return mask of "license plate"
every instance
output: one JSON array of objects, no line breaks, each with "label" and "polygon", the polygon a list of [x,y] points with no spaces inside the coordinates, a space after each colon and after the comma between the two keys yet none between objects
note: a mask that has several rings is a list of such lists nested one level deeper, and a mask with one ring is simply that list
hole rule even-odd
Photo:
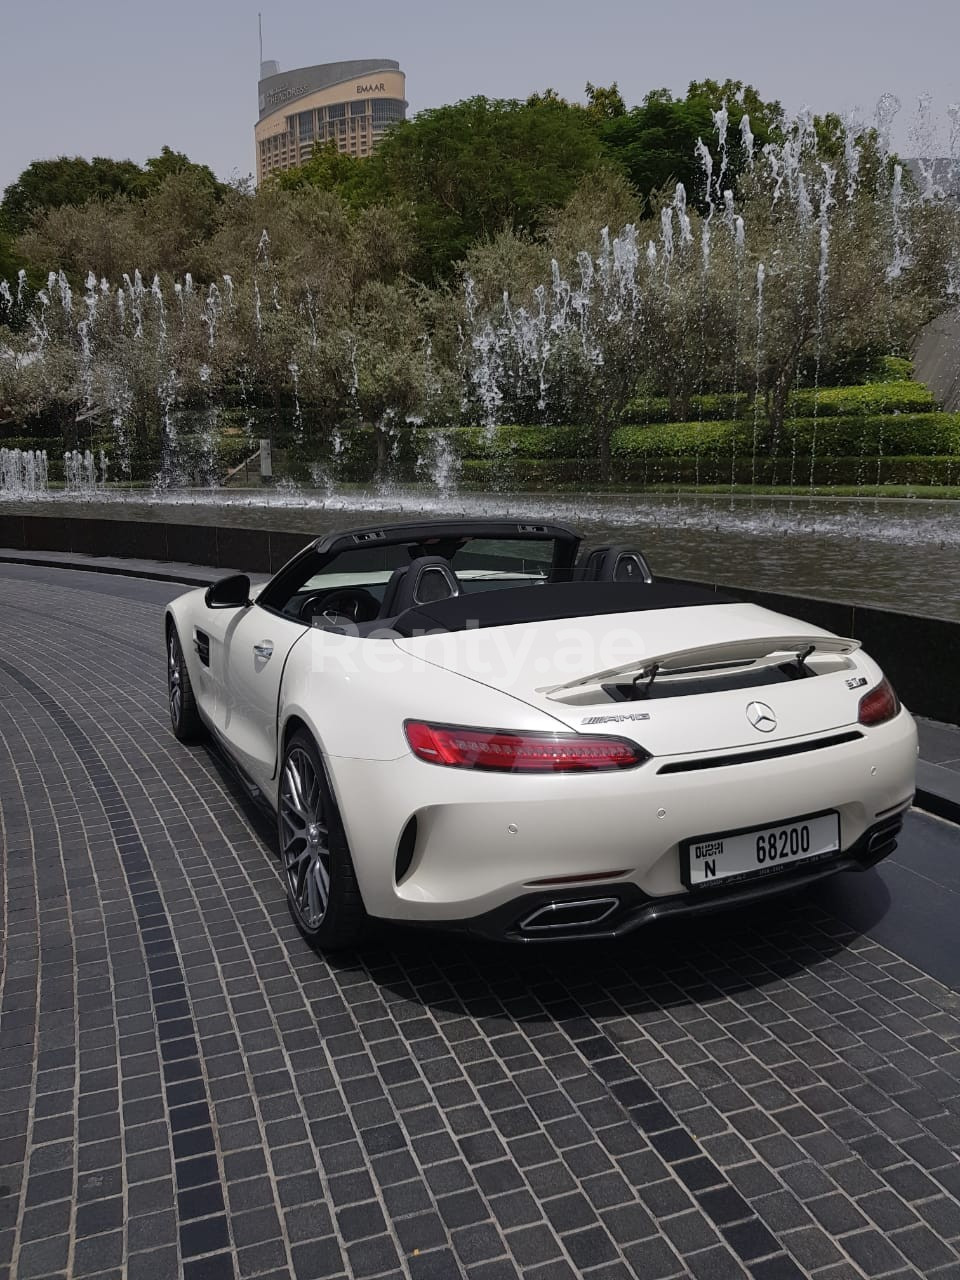
[{"label": "license plate", "polygon": [[722,882],[727,883],[775,874],[799,863],[828,857],[840,850],[839,814],[832,811],[767,826],[700,837],[684,842],[681,848],[681,871],[684,884],[692,890]]}]

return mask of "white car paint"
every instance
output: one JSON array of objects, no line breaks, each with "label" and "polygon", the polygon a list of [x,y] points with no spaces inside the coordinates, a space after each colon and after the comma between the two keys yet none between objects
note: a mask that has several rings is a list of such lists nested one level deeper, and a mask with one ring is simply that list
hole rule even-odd
[{"label": "white car paint", "polygon": [[[880,816],[910,803],[914,786],[917,732],[908,711],[864,731],[861,738],[823,750],[702,771],[661,774],[670,762],[780,743],[802,743],[856,724],[860,698],[883,679],[881,670],[855,643],[751,604],[734,603],[535,623],[413,638],[344,636],[302,624],[253,603],[244,609],[208,609],[201,589],[177,598],[167,610],[181,637],[189,673],[204,718],[270,805],[278,804],[278,757],[286,728],[294,719],[306,725],[321,749],[338,802],[366,909],[377,917],[437,922],[472,918],[530,892],[530,881],[617,872],[615,883],[634,884],[652,898],[681,895],[680,842],[702,835],[769,824],[829,809],[839,812],[843,849],[855,843]],[[414,757],[403,733],[406,718],[497,729],[611,734],[637,742],[653,757],[638,768],[578,775],[515,775],[439,767]],[[821,673],[817,678],[761,688],[758,692],[724,691],[627,703],[610,703],[597,674],[625,663],[633,669],[700,647],[750,645],[755,641],[821,645],[810,660]],[[409,872],[396,884],[393,870],[401,834],[412,816],[417,818],[417,842]],[[754,696],[775,708],[777,727],[761,735],[744,713]],[[202,666],[192,641],[198,628],[210,637],[210,666]],[[586,654],[573,672],[562,632]],[[616,632],[629,652],[604,663]],[[630,718],[585,729],[587,719],[604,715]]]}]

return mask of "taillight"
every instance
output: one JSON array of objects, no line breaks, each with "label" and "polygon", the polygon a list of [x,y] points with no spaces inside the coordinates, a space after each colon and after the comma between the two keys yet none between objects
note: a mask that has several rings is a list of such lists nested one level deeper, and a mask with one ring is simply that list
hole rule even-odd
[{"label": "taillight", "polygon": [[875,725],[883,723],[895,717],[900,712],[900,701],[890,682],[885,678],[881,683],[860,699],[858,719],[860,723],[866,725]]},{"label": "taillight", "polygon": [[531,773],[579,772],[623,769],[635,767],[650,758],[644,750],[628,740],[615,737],[554,734],[548,733],[518,733],[461,726],[441,725],[409,720],[404,725],[409,746],[419,759],[433,764],[468,769]]}]

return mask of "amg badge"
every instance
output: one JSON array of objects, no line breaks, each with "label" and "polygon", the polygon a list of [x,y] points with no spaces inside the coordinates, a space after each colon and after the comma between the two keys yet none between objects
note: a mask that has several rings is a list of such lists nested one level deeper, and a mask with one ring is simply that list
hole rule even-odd
[{"label": "amg badge", "polygon": [[589,716],[580,721],[584,725],[597,725],[641,721],[647,721],[651,718],[649,713],[623,713],[625,714]]}]

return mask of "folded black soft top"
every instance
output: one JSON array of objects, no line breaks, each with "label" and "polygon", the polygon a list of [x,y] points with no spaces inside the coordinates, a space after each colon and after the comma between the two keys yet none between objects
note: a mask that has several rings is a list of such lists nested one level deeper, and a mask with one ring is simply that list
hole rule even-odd
[{"label": "folded black soft top", "polygon": [[446,632],[602,615],[730,603],[731,599],[706,588],[678,584],[623,582],[569,582],[469,593],[412,608],[401,614],[391,625],[392,630],[404,636],[430,632]]}]

